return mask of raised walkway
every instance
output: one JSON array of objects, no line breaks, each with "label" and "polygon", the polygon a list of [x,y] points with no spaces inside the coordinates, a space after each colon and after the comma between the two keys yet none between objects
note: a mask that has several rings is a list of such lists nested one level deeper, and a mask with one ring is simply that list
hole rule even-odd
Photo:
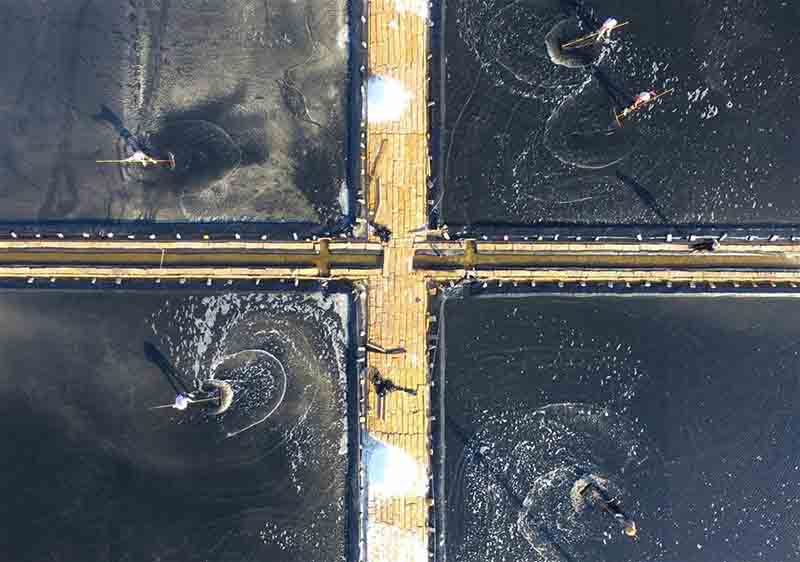
[{"label": "raised walkway", "polygon": [[127,242],[92,241],[84,242],[45,239],[0,241],[0,277],[110,278],[114,277],[212,279],[330,279],[369,280],[371,289],[370,304],[377,309],[407,305],[404,299],[377,300],[379,293],[403,294],[414,286],[420,291],[413,299],[422,298],[425,280],[454,281],[469,277],[481,279],[579,280],[599,282],[621,278],[654,282],[682,279],[775,279],[800,281],[800,245],[771,243],[763,244],[724,244],[714,253],[692,253],[685,244],[514,242],[451,241],[428,239],[417,233],[404,232],[385,245],[376,240],[319,240],[311,242],[204,242],[153,241]]},{"label": "raised walkway", "polygon": [[[366,101],[367,135],[365,162],[368,209],[374,223],[388,227],[392,234],[391,241],[385,245],[381,275],[368,279],[368,342],[382,349],[403,348],[403,353],[390,355],[368,352],[367,364],[399,386],[415,390],[416,396],[401,392],[390,392],[386,397],[383,417],[377,416],[377,399],[372,384],[366,383],[367,414],[365,428],[369,436],[398,452],[387,456],[400,466],[387,467],[387,473],[395,474],[398,469],[409,472],[399,477],[407,483],[395,486],[390,495],[367,487],[367,523],[361,557],[370,562],[422,562],[428,559],[428,504],[425,484],[430,471],[428,371],[426,353],[427,298],[424,275],[413,270],[415,232],[425,231],[427,216],[426,184],[429,174],[427,104],[427,53],[428,19],[418,12],[405,10],[406,4],[392,0],[371,0],[368,11],[368,74],[397,80],[411,96],[407,107],[399,120],[379,123],[369,119],[370,103]],[[407,455],[408,462],[396,460],[401,455]]]}]

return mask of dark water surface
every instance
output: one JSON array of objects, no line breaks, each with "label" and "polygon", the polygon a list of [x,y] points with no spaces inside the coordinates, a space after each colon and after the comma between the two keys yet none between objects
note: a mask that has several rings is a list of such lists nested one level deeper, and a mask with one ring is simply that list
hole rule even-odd
[{"label": "dark water surface", "polygon": [[[704,0],[637,1],[615,0],[584,2],[569,0],[455,0],[447,2],[444,152],[441,156],[444,176],[443,220],[448,224],[577,225],[682,224],[686,225],[759,224],[798,224],[800,169],[797,163],[798,109],[797,85],[800,12],[795,3],[774,1]],[[613,44],[602,48],[560,53],[558,46],[591,30],[609,16],[632,23],[616,33]],[[613,116],[642,91],[675,88],[675,92],[618,126]]]},{"label": "dark water surface", "polygon": [[[256,1],[176,0],[0,0],[0,137],[0,221],[100,220],[211,221],[251,220],[332,223],[341,217],[340,195],[345,184],[348,32],[345,0]],[[94,164],[96,159],[124,158],[132,154],[133,144],[123,142],[109,122],[93,119],[103,104],[116,114],[142,147],[158,159],[174,152],[177,163],[175,171]]]},{"label": "dark water surface", "polygon": [[[589,562],[611,561],[650,562],[789,562],[800,559],[800,417],[797,406],[800,395],[800,326],[790,319],[800,311],[798,298],[772,297],[541,296],[451,300],[445,306],[447,549],[449,562],[520,562],[526,560]],[[602,478],[640,528],[636,542],[622,535],[619,526],[599,509],[573,504],[571,486],[586,473]]]},{"label": "dark water surface", "polygon": [[[0,341],[0,406],[5,423],[0,470],[1,559],[17,562],[64,561],[308,561],[331,562],[345,558],[347,445],[344,396],[347,299],[343,297],[270,293],[40,292],[0,292],[0,313],[3,318]],[[199,412],[149,408],[173,402],[174,391],[162,372],[144,355],[144,341],[155,345],[188,385],[213,377],[230,381],[237,390],[232,407],[222,416],[212,417]]]}]

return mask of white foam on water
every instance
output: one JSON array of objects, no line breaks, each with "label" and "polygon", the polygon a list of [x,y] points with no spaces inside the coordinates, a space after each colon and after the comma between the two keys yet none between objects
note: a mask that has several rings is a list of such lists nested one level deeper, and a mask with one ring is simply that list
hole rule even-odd
[{"label": "white foam on water", "polygon": [[429,16],[429,5],[427,0],[395,0],[395,8],[397,12],[404,13],[412,13],[418,15],[418,16],[427,20]]},{"label": "white foam on water", "polygon": [[414,532],[408,531],[392,526],[368,521],[367,526],[367,543],[365,560],[369,562],[427,562],[428,554],[424,531]]},{"label": "white foam on water", "polygon": [[367,82],[367,118],[371,123],[394,121],[399,120],[406,109],[412,96],[400,81],[392,78],[376,75],[370,77]]},{"label": "white foam on water", "polygon": [[370,498],[379,497],[403,497],[412,496],[423,497],[427,492],[427,482],[425,468],[402,450],[378,439],[371,435],[367,435],[364,442],[364,461],[366,468],[366,474],[368,494]]},{"label": "white foam on water", "polygon": [[[319,292],[301,294],[267,293],[221,293],[210,295],[192,296],[171,306],[168,299],[162,308],[151,320],[151,328],[154,334],[162,337],[169,355],[177,368],[192,376],[198,381],[210,378],[219,364],[231,352],[225,349],[228,336],[232,329],[255,313],[273,313],[279,317],[286,313],[312,317],[320,322],[328,340],[332,342],[332,351],[340,388],[346,388],[346,352],[348,332],[349,302],[345,294],[325,295]],[[177,327],[178,342],[173,340],[168,333],[160,334],[155,321],[161,315],[169,318],[169,322]],[[333,310],[340,317],[335,320],[326,317],[326,312]],[[290,337],[284,343],[293,348],[295,343]],[[346,410],[342,397],[341,410],[344,418]]]},{"label": "white foam on water", "polygon": [[338,200],[342,214],[346,216],[349,212],[349,191],[347,183],[344,179],[341,183],[339,192],[338,196]]},{"label": "white foam on water", "polygon": [[[348,295],[344,294],[334,294],[329,296],[327,300],[331,305],[341,319],[342,337],[338,349],[343,352],[347,342],[351,341],[350,319],[351,311],[351,303]],[[347,395],[347,377],[346,358],[343,353],[339,357],[340,365],[338,381],[344,395]],[[347,416],[343,415],[342,419],[345,430],[344,433],[347,434]],[[321,299],[323,295],[319,295]]]}]

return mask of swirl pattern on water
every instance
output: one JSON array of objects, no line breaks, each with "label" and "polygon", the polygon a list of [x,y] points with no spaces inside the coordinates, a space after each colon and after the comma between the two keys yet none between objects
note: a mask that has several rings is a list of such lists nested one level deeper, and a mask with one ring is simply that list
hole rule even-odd
[{"label": "swirl pattern on water", "polygon": [[[497,86],[507,88],[520,96],[551,100],[570,92],[584,80],[584,73],[574,68],[594,61],[602,55],[600,49],[589,49],[580,55],[567,56],[548,47],[547,40],[549,35],[550,41],[576,26],[564,23],[565,15],[559,0],[514,0],[510,2],[499,0],[488,0],[484,2],[465,2],[459,6],[459,34]],[[561,63],[554,65],[549,49]],[[550,35],[555,28],[555,35]],[[580,57],[581,64],[576,63]]]},{"label": "swirl pattern on water", "polygon": [[[199,425],[217,442],[233,435],[245,441],[245,446],[236,447],[234,456],[261,455],[282,444],[299,451],[323,436],[319,435],[313,420],[321,418],[326,432],[334,432],[345,410],[343,387],[345,376],[344,343],[341,339],[341,320],[335,308],[338,297],[324,299],[317,295],[247,294],[229,293],[171,299],[152,318],[151,329],[160,341],[159,346],[183,376],[194,379],[194,387],[212,379],[228,381],[234,391],[234,401],[228,411],[218,417],[199,411],[190,415],[177,415],[169,411],[161,412],[165,431],[191,431]],[[216,456],[212,455],[208,461],[213,463]]]},{"label": "swirl pattern on water", "polygon": [[[19,454],[10,457],[4,489],[20,522],[13,535],[22,537],[9,560],[46,560],[53,553],[66,560],[107,560],[111,551],[115,559],[148,560],[154,551],[171,560],[254,560],[326,562],[343,558],[346,545],[348,449],[344,379],[348,294],[197,291],[181,290],[47,292],[40,295],[5,295],[2,305],[9,329],[4,350],[6,390],[9,419],[25,419],[25,431],[8,433],[8,448],[19,447]],[[179,412],[167,406],[183,388],[208,387],[212,382],[232,386],[237,401],[218,417],[198,406]],[[227,434],[256,423],[232,439]]]},{"label": "swirl pattern on water", "polygon": [[500,207],[510,207],[514,214],[556,221],[568,220],[586,209],[595,214],[599,208],[611,223],[648,211],[634,192],[612,174],[585,173],[611,167],[627,158],[636,148],[640,137],[634,128],[619,129],[613,116],[627,103],[624,95],[617,95],[591,76],[591,69],[614,50],[614,45],[593,44],[581,49],[562,49],[561,45],[588,31],[575,13],[575,8],[567,9],[564,2],[553,0],[517,0],[509,2],[466,2],[459,9],[458,29],[462,38],[496,86],[520,98],[536,98],[541,103],[528,109],[540,114],[537,122],[546,121],[544,129],[533,129],[524,137],[516,138],[500,135],[495,140],[498,144],[497,158],[484,172],[489,180],[490,198],[498,200]]},{"label": "swirl pattern on water", "polygon": [[555,25],[545,37],[545,43],[550,60],[555,64],[570,68],[583,68],[599,61],[603,54],[602,44],[594,43],[577,49],[561,48],[564,44],[580,36],[583,31],[577,19],[569,18],[561,21]]},{"label": "swirl pattern on water", "polygon": [[[525,136],[503,139],[494,158],[485,169],[488,182],[487,198],[497,203],[492,207],[510,210],[516,216],[525,216],[530,223],[572,221],[577,217],[602,215],[604,221],[615,222],[628,220],[632,216],[641,216],[647,212],[647,208],[633,190],[625,186],[614,173],[612,166],[594,170],[589,165],[582,168],[564,161],[570,158],[582,159],[589,164],[602,165],[608,163],[602,152],[584,144],[587,139],[579,136],[572,139],[557,140],[543,130],[532,130]],[[626,133],[618,133],[617,154],[624,154],[635,142],[636,132],[626,139]],[[570,121],[560,121],[557,111],[551,126],[567,129]],[[607,140],[598,129],[591,140]],[[551,113],[541,111],[541,120],[546,121]],[[548,142],[558,151],[558,155],[549,149]]]},{"label": "swirl pattern on water", "polygon": [[[326,498],[338,495],[339,478],[319,478],[346,463],[345,396],[346,367],[343,319],[347,316],[345,295],[261,293],[214,293],[170,299],[151,318],[151,329],[159,339],[159,345],[180,372],[201,384],[212,379],[227,382],[234,390],[234,399],[229,409],[218,417],[201,411],[189,416],[162,410],[161,432],[169,448],[161,462],[171,462],[186,442],[197,445],[192,450],[192,467],[181,465],[181,470],[243,469],[267,461],[280,470],[269,478],[272,493]],[[253,505],[267,506],[251,510],[253,518],[262,526],[258,536],[265,545],[283,550],[310,552],[319,540],[314,527],[299,527],[293,523],[299,513],[323,527],[343,518],[343,503],[333,505],[315,500],[295,504],[293,513],[277,509],[260,498],[252,498]],[[237,489],[246,484],[230,484]]]},{"label": "swirl pattern on water", "polygon": [[282,364],[273,354],[261,349],[249,349],[226,356],[214,370],[213,379],[223,381],[229,384],[233,390],[233,402],[227,411],[218,415],[228,437],[233,437],[253,428],[267,420],[281,405],[285,397],[288,384],[286,371]]},{"label": "swirl pattern on water", "polygon": [[590,509],[574,491],[578,479],[597,481],[611,496],[625,498],[629,505],[636,506],[635,497],[628,498],[627,489],[619,484],[626,479],[626,469],[647,456],[642,454],[643,446],[631,422],[605,408],[581,404],[557,404],[533,412],[533,424],[543,437],[520,458],[519,462],[532,461],[535,453],[539,471],[550,465],[556,467],[534,478],[517,519],[518,529],[536,551],[546,559],[556,557],[558,549],[577,556],[590,548],[590,543],[607,541],[620,532],[614,521]]},{"label": "swirl pattern on water", "polygon": [[616,105],[610,95],[597,80],[592,80],[563,101],[547,120],[545,127],[544,144],[557,159],[566,164],[588,169],[602,169],[617,163],[627,157],[634,149],[640,138],[635,127],[619,127],[614,120],[614,114],[620,110],[620,105]]},{"label": "swirl pattern on water", "polygon": [[[452,223],[571,224],[766,223],[796,221],[796,193],[786,186],[793,185],[792,135],[781,134],[791,117],[797,61],[787,55],[798,42],[793,14],[786,3],[690,2],[681,6],[644,4],[624,7],[573,0],[468,0],[448,9],[449,21],[460,39],[448,44],[448,126],[452,132],[444,180],[453,186],[443,205]],[[607,45],[563,50],[563,42],[594,30],[604,18],[616,15],[632,22]],[[617,125],[613,116],[632,104],[634,95],[644,90],[667,91],[673,92]],[[597,74],[607,74],[610,85],[582,87]],[[617,180],[615,170],[636,181]]]},{"label": "swirl pattern on water", "polygon": [[[491,553],[489,560],[527,559],[534,552],[543,561],[561,561],[564,556],[582,559],[596,555],[602,550],[623,540],[616,522],[575,499],[574,488],[577,481],[588,478],[598,481],[612,495],[623,498],[626,509],[634,514],[640,509],[635,493],[639,485],[639,467],[652,453],[643,436],[643,428],[639,428],[630,420],[606,407],[575,403],[563,403],[550,405],[519,416],[510,424],[506,415],[485,422],[477,436],[465,445],[463,478],[472,488],[489,490],[487,494],[464,493],[465,510],[480,522],[472,527],[483,531],[465,536],[465,552]],[[504,425],[504,431],[498,431],[497,423]]]}]

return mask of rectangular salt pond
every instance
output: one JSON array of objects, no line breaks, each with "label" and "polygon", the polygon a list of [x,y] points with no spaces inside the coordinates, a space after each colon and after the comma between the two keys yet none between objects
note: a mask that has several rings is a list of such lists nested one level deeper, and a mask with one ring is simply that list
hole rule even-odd
[{"label": "rectangular salt pond", "polygon": [[[338,226],[349,212],[348,145],[353,85],[348,63],[350,34],[346,0],[284,0],[266,3],[192,0],[182,2],[110,0],[104,2],[23,0],[2,2],[0,129],[3,141],[0,163],[0,224],[32,224],[43,230],[77,229],[115,221],[115,232],[144,231],[168,223],[181,223],[184,235],[195,223],[211,223],[203,232],[234,222],[265,223],[293,223],[293,227],[328,229]],[[177,168],[103,165],[94,160],[127,158],[137,147],[162,160],[174,153]],[[135,137],[126,143],[120,135],[120,122]]]},{"label": "rectangular salt pond", "polygon": [[[344,561],[349,554],[354,503],[348,483],[352,437],[348,438],[346,384],[348,377],[350,303],[346,293],[181,291],[73,291],[47,290],[0,291],[0,383],[2,415],[6,425],[2,438],[3,458],[0,474],[3,558],[18,562],[50,560],[106,561],[110,560],[215,561]],[[195,404],[186,411],[151,408],[173,402],[176,384],[190,386],[213,377],[227,382],[234,390],[233,403],[225,413],[214,417]],[[166,377],[159,361],[171,364],[179,379]],[[146,342],[158,351],[145,351]]]},{"label": "rectangular salt pond", "polygon": [[[798,296],[539,295],[534,296],[452,299],[444,304],[444,422],[447,561],[454,562],[515,562],[520,560],[737,562],[797,560],[800,555],[800,502],[796,488],[800,472],[800,381],[800,327],[793,319],[800,311]],[[596,505],[588,505],[575,490],[576,481],[593,476],[638,524],[636,541],[624,536],[619,525]]]},{"label": "rectangular salt pond", "polygon": [[[760,230],[796,226],[800,221],[798,189],[796,77],[800,69],[797,53],[800,15],[792,3],[712,0],[655,3],[624,0],[601,2],[461,0],[447,2],[444,46],[444,112],[439,176],[444,189],[440,220],[451,228],[507,235],[513,228],[549,226],[560,231],[605,232],[604,227],[643,228],[680,224],[692,230],[737,225]],[[601,55],[596,47],[561,52],[559,45],[590,31],[611,15],[630,24],[615,32]],[[618,126],[614,118],[641,91],[670,89],[675,91]],[[576,13],[575,3],[586,6]],[[661,233],[675,230],[652,228]]]}]

